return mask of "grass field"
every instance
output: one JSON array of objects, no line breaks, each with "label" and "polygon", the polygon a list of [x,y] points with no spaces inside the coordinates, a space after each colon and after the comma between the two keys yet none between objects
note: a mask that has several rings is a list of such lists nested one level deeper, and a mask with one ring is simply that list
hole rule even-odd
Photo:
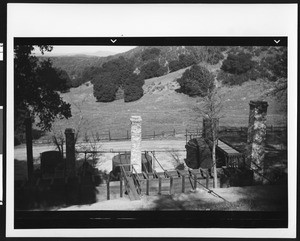
[{"label": "grass field", "polygon": [[[140,99],[134,102],[126,103],[122,100],[106,103],[96,102],[96,98],[93,95],[93,85],[89,84],[74,88],[68,93],[62,94],[63,99],[72,104],[72,113],[73,117],[68,120],[58,120],[54,125],[54,129],[64,131],[64,129],[69,127],[78,128],[79,122],[81,123],[81,137],[86,133],[91,136],[92,133],[107,133],[109,129],[112,136],[116,136],[121,138],[126,136],[127,130],[130,130],[130,116],[139,114],[142,118],[142,128],[143,134],[166,131],[172,131],[175,129],[177,133],[185,133],[185,129],[194,129],[202,126],[202,121],[198,114],[194,112],[193,108],[198,105],[202,105],[198,98],[193,98],[181,93],[175,91],[180,87],[175,79],[180,78],[185,69],[182,69],[167,75],[146,80],[144,87],[144,96]],[[223,117],[220,121],[220,125],[225,126],[248,126],[249,104],[250,100],[267,100],[268,104],[267,124],[277,126],[286,126],[287,120],[285,103],[280,102],[274,97],[265,97],[265,93],[272,88],[274,83],[259,81],[249,81],[240,86],[229,87],[225,86],[221,87],[219,92],[222,97],[223,103]],[[45,138],[49,138],[47,134]]]}]

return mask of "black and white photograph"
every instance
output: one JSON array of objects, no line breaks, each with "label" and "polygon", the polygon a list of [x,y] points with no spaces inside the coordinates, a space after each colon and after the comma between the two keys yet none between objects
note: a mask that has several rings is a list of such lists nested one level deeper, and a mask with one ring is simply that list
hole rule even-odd
[{"label": "black and white photograph", "polygon": [[290,39],[287,35],[197,36],[120,36],[114,35],[89,37],[77,35],[69,37],[54,35],[11,35],[10,52],[9,88],[13,94],[9,96],[12,105],[9,135],[10,164],[7,178],[10,186],[8,197],[12,199],[8,210],[12,217],[13,230],[50,229],[109,229],[113,233],[113,229],[165,229],[209,229],[213,228],[232,229],[263,229],[280,230],[288,229],[291,224],[290,210],[294,205],[294,196],[291,192],[291,180],[295,180],[295,156],[289,154],[295,143],[290,142],[291,115],[291,87],[296,88],[289,75]]},{"label": "black and white photograph", "polygon": [[114,47],[104,46],[98,52],[96,47],[15,45],[15,160],[15,210],[190,210],[245,211],[287,211],[287,66],[287,47],[265,46],[139,46],[135,47],[119,46],[120,53],[114,52]]}]

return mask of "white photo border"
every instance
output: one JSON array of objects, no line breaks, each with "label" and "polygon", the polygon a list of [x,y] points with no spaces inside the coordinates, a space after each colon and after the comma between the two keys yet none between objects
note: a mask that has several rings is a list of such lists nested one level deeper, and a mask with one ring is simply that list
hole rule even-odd
[{"label": "white photo border", "polygon": [[[297,166],[296,162],[297,142],[296,132],[297,128],[297,34],[297,4],[26,4],[12,3],[7,5],[7,107],[7,142],[6,199],[6,237],[123,237],[219,237],[274,238],[296,238],[296,200]],[[13,95],[13,42],[15,37],[113,37],[165,37],[180,36],[215,37],[234,36],[238,37],[255,36],[288,36],[288,42],[288,147],[288,160],[296,160],[288,163],[288,187],[289,227],[281,229],[170,229],[52,229],[14,229],[14,210],[13,201],[14,185],[13,181],[14,173],[13,162],[14,144],[13,108],[14,104]]]}]

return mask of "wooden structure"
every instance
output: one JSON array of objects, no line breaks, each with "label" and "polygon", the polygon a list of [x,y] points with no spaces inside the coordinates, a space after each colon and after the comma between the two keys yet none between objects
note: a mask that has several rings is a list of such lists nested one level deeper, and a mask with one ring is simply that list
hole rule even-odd
[{"label": "wooden structure", "polygon": [[221,139],[219,139],[218,142],[216,149],[217,153],[217,157],[221,166],[238,168],[242,168],[244,167],[245,157],[243,153],[241,153],[233,147],[233,146]]}]

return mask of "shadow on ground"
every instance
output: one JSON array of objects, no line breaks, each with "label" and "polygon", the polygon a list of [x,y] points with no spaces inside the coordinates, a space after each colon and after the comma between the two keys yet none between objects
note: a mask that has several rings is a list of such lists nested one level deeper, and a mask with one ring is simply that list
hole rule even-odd
[{"label": "shadow on ground", "polygon": [[[98,200],[96,197],[98,192],[96,186],[103,182],[106,173],[99,173],[99,171],[92,168],[90,172],[85,171],[83,174],[82,169],[78,169],[78,173],[76,176],[67,178],[63,177],[54,177],[42,178],[39,168],[34,171],[34,177],[31,183],[24,178],[15,180],[14,192],[15,210],[50,210],[73,205],[86,205],[94,203]],[[26,162],[15,160],[18,166],[18,170],[22,172],[27,168],[23,166]]]},{"label": "shadow on ground", "polygon": [[205,211],[209,210],[214,211],[287,211],[288,206],[287,189],[286,185],[263,185],[261,186],[237,187],[217,189],[214,191],[219,194],[219,196],[223,197],[226,201],[212,195],[203,190],[198,191],[190,194],[166,195],[159,196],[153,203],[151,210],[196,210]]}]

